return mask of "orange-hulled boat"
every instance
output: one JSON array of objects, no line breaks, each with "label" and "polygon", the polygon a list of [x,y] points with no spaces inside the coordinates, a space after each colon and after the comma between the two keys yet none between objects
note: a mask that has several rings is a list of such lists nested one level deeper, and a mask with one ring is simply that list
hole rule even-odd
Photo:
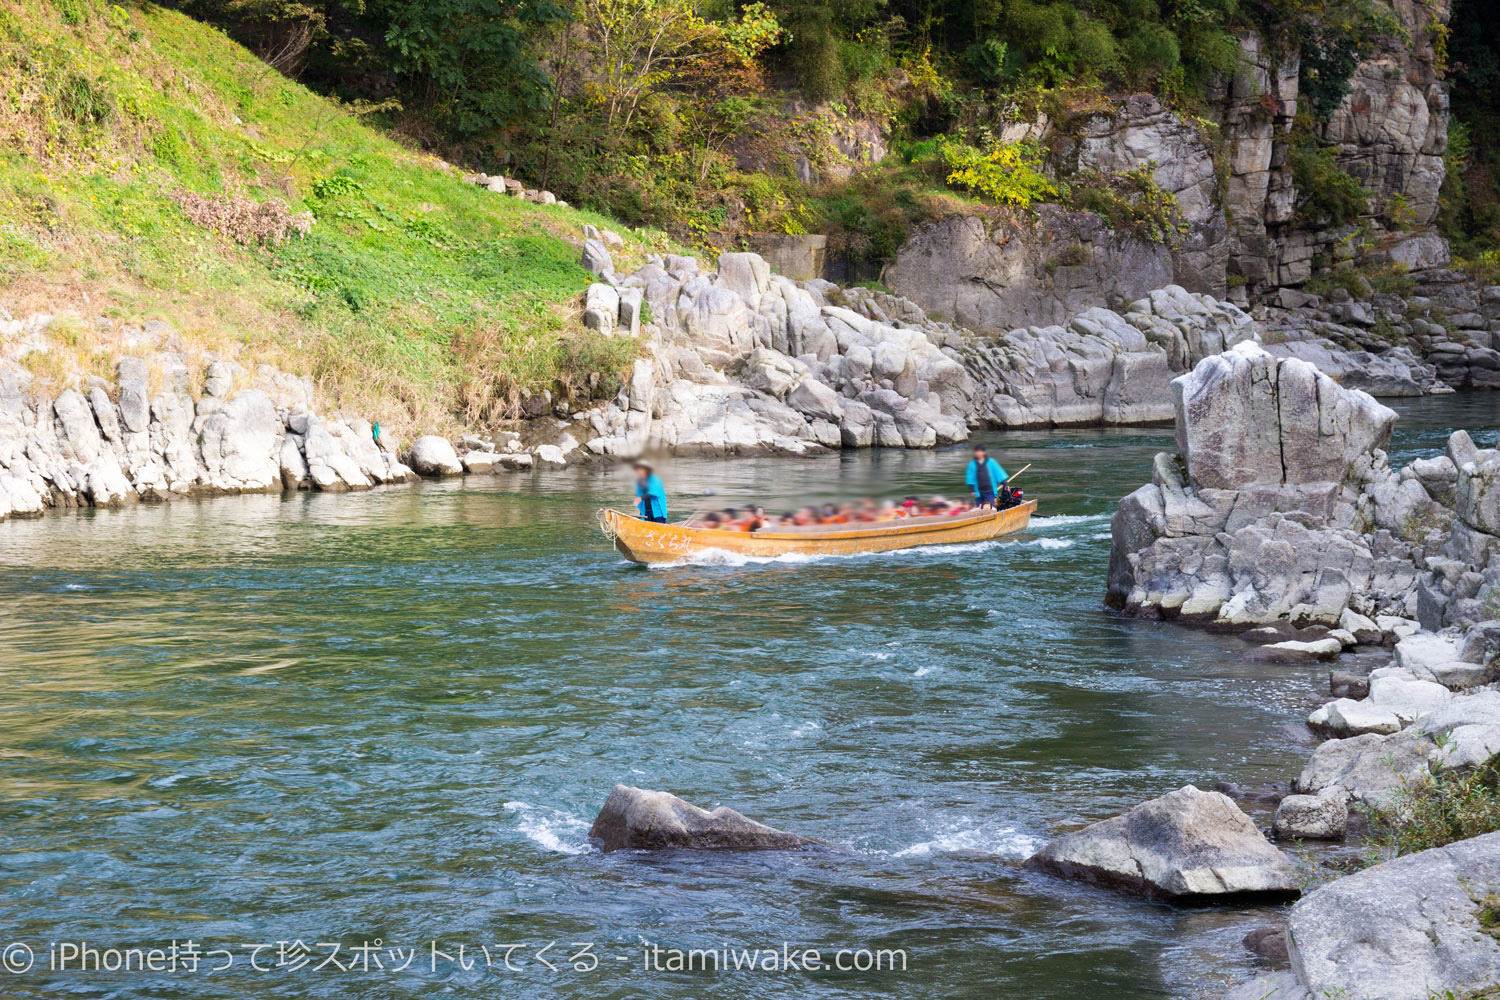
[{"label": "orange-hulled boat", "polygon": [[1025,529],[1036,506],[1035,500],[1002,510],[977,510],[961,515],[940,515],[841,525],[777,526],[752,532],[705,528],[687,522],[672,524],[653,523],[610,508],[600,512],[601,529],[625,558],[642,563],[686,561],[712,550],[765,558],[790,554],[831,555],[889,551],[911,547],[986,541]]}]

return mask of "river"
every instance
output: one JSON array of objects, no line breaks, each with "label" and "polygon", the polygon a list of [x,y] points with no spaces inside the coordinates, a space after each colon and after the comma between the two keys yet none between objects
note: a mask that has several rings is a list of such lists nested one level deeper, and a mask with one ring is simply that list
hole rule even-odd
[{"label": "river", "polygon": [[[595,529],[596,508],[626,502],[627,472],[575,469],[338,496],[240,497],[59,515],[0,526],[0,937],[31,947],[38,965],[21,976],[0,971],[0,996],[49,998],[660,997],[1187,998],[1211,994],[1255,968],[1239,938],[1271,912],[1164,906],[1022,872],[1018,862],[1051,835],[1187,783],[1265,784],[1295,775],[1312,745],[1299,720],[1318,699],[1326,668],[1245,664],[1240,641],[1172,625],[1120,619],[1100,605],[1115,501],[1145,480],[1166,429],[1014,433],[991,436],[992,449],[1042,503],[1031,530],[1009,541],[879,556],[648,569],[624,564]],[[790,460],[677,461],[662,470],[679,508],[759,499],[775,510],[810,500],[958,490],[963,449]],[[664,789],[828,842],[834,851],[713,856],[602,854],[588,847],[587,828],[614,782]],[[686,973],[647,967],[647,948],[778,948],[905,950],[907,970]],[[1495,396],[1408,401],[1392,452],[1402,461],[1440,449],[1450,426],[1494,426]],[[46,972],[49,942],[144,949],[179,942],[178,971]],[[189,938],[204,951],[197,971],[186,971]]]}]

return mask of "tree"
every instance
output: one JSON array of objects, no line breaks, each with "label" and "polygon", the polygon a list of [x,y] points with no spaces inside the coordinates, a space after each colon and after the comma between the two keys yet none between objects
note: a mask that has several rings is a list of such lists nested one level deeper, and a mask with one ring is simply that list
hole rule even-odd
[{"label": "tree", "polygon": [[522,114],[545,107],[551,83],[533,53],[529,38],[533,30],[564,18],[564,10],[552,0],[371,0],[370,9],[386,21],[385,41],[392,54],[394,68],[402,74],[423,79],[436,104],[445,111],[454,130],[461,135],[471,135],[511,122]]}]

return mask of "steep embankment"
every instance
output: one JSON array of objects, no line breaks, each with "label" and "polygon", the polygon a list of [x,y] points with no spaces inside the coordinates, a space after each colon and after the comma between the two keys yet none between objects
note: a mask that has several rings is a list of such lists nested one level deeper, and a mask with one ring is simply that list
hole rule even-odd
[{"label": "steep embankment", "polygon": [[[495,418],[531,391],[557,383],[577,393],[612,392],[607,374],[627,367],[635,344],[582,330],[577,321],[577,299],[588,283],[573,242],[582,223],[607,221],[589,213],[512,198],[466,183],[454,167],[403,147],[361,124],[359,110],[332,103],[289,81],[211,27],[149,5],[127,8],[92,0],[0,1],[0,58],[8,91],[0,106],[0,307],[14,315],[57,314],[52,324],[13,324],[0,346],[56,391],[83,374],[113,375],[113,358],[160,348],[142,341],[141,328],[155,318],[176,328],[180,348],[313,375],[328,401],[398,425],[432,428]],[[644,250],[640,236],[627,235],[626,258]]]}]

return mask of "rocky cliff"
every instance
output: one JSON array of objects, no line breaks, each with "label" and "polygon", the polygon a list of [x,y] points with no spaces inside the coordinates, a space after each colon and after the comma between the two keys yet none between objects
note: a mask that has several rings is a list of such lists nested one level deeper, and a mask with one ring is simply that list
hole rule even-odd
[{"label": "rocky cliff", "polygon": [[[1149,95],[1133,95],[1070,115],[1042,116],[1007,128],[1004,140],[1033,140],[1048,150],[1049,169],[1064,181],[1097,171],[1119,176],[1143,168],[1177,205],[1186,231],[1172,239],[1155,241],[1112,229],[1098,216],[1043,205],[1036,213],[950,216],[919,227],[884,273],[887,285],[936,315],[983,332],[1057,322],[1096,304],[1116,308],[1170,282],[1217,297],[1300,307],[1305,300],[1277,298],[1278,291],[1304,285],[1318,268],[1355,258],[1393,263],[1440,286],[1451,285],[1446,242],[1432,230],[1443,173],[1449,105],[1438,70],[1437,41],[1449,11],[1446,1],[1385,0],[1401,28],[1354,69],[1344,98],[1320,119],[1300,89],[1296,40],[1271,41],[1249,32],[1241,38],[1241,69],[1208,97],[1212,120],[1186,118]],[[1304,147],[1322,149],[1369,193],[1365,214],[1350,223],[1334,224],[1297,190],[1293,152]],[[1478,288],[1384,318],[1387,333],[1423,332],[1408,321],[1416,317],[1479,333],[1453,339],[1491,349],[1500,314]],[[1376,314],[1343,317],[1358,329],[1377,325]]]}]

